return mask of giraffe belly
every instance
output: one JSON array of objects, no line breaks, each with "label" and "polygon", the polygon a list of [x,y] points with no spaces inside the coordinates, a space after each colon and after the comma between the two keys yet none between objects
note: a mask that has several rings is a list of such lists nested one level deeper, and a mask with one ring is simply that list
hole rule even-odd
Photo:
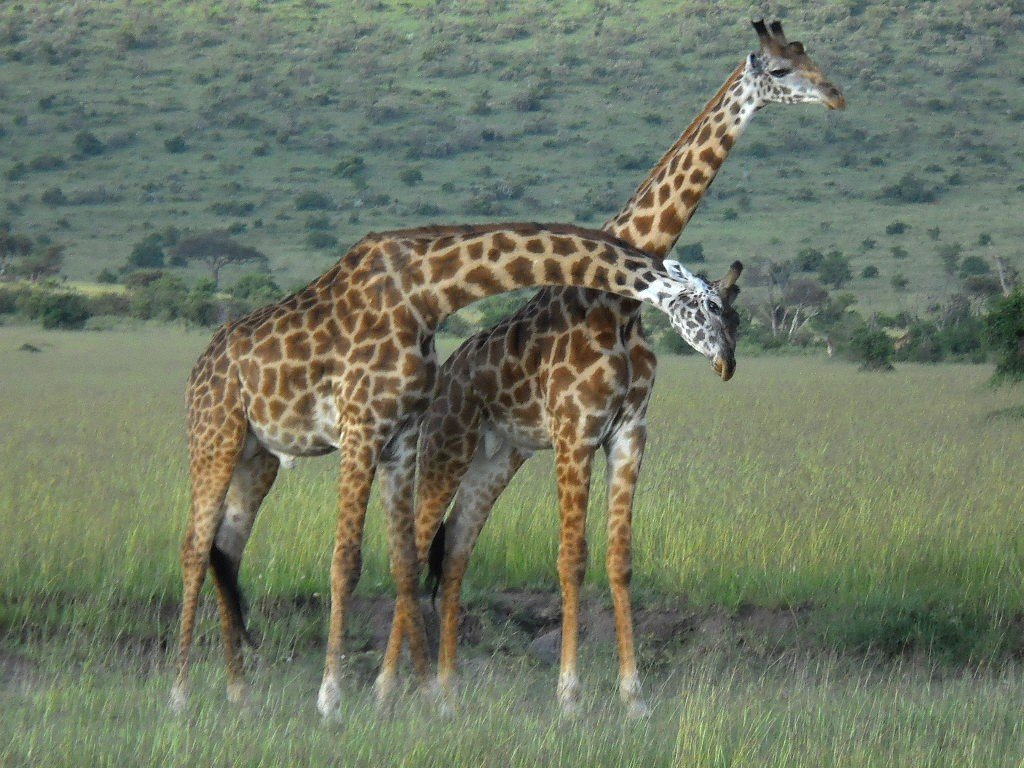
[{"label": "giraffe belly", "polygon": [[483,435],[484,448],[487,454],[488,458],[492,458],[500,447],[501,443],[505,442],[519,449],[530,451],[546,450],[552,447],[549,431],[546,424],[534,423],[510,423],[506,421],[491,421],[484,426]]},{"label": "giraffe belly", "polygon": [[266,423],[249,419],[250,432],[264,449],[277,456],[284,468],[292,468],[297,458],[319,456],[337,450],[341,440],[338,411],[329,397],[316,400],[307,413],[290,414],[290,418],[273,423]]}]

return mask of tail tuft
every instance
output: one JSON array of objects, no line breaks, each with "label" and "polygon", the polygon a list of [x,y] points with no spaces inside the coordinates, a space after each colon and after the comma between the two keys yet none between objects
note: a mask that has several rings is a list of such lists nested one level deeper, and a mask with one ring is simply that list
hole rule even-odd
[{"label": "tail tuft", "polygon": [[244,642],[254,648],[259,646],[250,633],[246,625],[245,616],[246,609],[244,599],[237,578],[237,568],[231,559],[214,544],[210,554],[210,565],[227,601],[232,622],[239,631]]},{"label": "tail tuft", "polygon": [[427,587],[431,592],[431,603],[436,609],[436,598],[440,585],[443,572],[443,566],[445,555],[445,522],[442,520],[432,541],[428,554],[428,572],[425,583]]}]

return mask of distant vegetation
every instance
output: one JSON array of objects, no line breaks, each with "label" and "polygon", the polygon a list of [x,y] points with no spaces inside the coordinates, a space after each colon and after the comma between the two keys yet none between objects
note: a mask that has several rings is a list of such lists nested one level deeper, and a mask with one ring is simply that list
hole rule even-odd
[{"label": "distant vegetation", "polygon": [[[681,8],[648,2],[557,5],[524,0],[496,5],[478,0],[440,7],[418,3],[306,3],[75,4],[46,0],[0,6],[0,145],[7,160],[0,223],[32,243],[33,257],[45,262],[2,271],[43,289],[45,279],[123,283],[132,270],[169,270],[190,294],[210,275],[221,290],[220,270],[177,252],[178,237],[218,231],[261,253],[277,285],[294,287],[318,274],[367,231],[425,223],[512,219],[567,221],[598,226],[621,207],[644,175],[754,43],[746,6],[688,4]],[[1018,213],[1024,166],[1017,144],[1024,115],[1024,90],[1015,52],[1023,41],[1020,16],[1001,5],[920,4],[909,15],[899,3],[828,4],[789,10],[785,27],[849,94],[848,111],[773,107],[757,118],[730,158],[675,254],[716,274],[737,257],[747,264],[741,299],[747,342],[762,348],[844,346],[859,323],[883,330],[894,342],[896,359],[978,358],[978,345],[965,344],[991,299],[1009,293],[1022,266]],[[469,331],[496,310],[471,307],[447,326]],[[249,268],[227,266],[222,280],[227,288]],[[965,305],[973,319],[947,344],[950,325],[963,326]]]}]

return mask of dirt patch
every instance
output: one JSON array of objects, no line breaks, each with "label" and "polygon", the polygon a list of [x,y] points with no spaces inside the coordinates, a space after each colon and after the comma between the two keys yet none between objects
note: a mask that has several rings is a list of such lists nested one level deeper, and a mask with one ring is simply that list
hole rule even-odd
[{"label": "dirt patch", "polygon": [[38,674],[38,667],[33,661],[19,654],[8,652],[0,651],[0,689],[23,689],[32,685]]}]

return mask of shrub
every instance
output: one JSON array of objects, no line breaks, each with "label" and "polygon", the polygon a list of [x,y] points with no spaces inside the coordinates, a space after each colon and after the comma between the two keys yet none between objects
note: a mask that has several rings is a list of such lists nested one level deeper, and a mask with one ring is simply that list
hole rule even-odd
[{"label": "shrub", "polygon": [[362,173],[365,169],[365,161],[360,155],[352,155],[341,160],[337,163],[333,171],[334,174],[343,178],[352,178]]},{"label": "shrub", "polygon": [[326,194],[316,191],[307,191],[300,194],[296,197],[295,204],[296,209],[301,211],[308,210],[332,210],[335,206],[333,200]]},{"label": "shrub", "polygon": [[908,259],[909,253],[905,247],[899,246],[893,246],[890,250],[893,259],[899,260]]},{"label": "shrub", "polygon": [[312,248],[324,250],[336,247],[338,243],[337,238],[329,232],[319,230],[315,230],[308,233],[306,239],[306,244]]},{"label": "shrub", "polygon": [[117,274],[108,268],[103,268],[96,276],[96,282],[103,284],[113,284],[117,283],[118,278]]},{"label": "shrub", "polygon": [[909,225],[901,221],[895,221],[886,226],[885,231],[886,235],[900,235],[905,233],[909,229]]},{"label": "shrub", "polygon": [[812,248],[803,248],[797,255],[794,265],[798,270],[805,272],[815,272],[820,268],[825,259],[825,255],[819,250]]},{"label": "shrub", "polygon": [[184,304],[189,292],[183,280],[176,276],[164,274],[146,285],[133,290],[130,300],[132,316],[145,320],[152,319],[168,321],[182,317],[184,312]]},{"label": "shrub", "polygon": [[29,170],[28,166],[23,162],[19,161],[10,167],[4,174],[4,179],[11,181],[15,181],[25,177],[28,174]]},{"label": "shrub", "polygon": [[1024,288],[1019,287],[1008,296],[995,301],[984,319],[985,336],[990,347],[997,354],[997,366],[993,379],[993,383],[1015,383],[1024,381]]},{"label": "shrub", "polygon": [[179,135],[164,140],[164,146],[166,151],[171,154],[180,154],[186,152],[189,148],[187,143],[183,136]]},{"label": "shrub", "polygon": [[160,268],[164,266],[165,256],[162,237],[156,233],[151,233],[135,244],[127,259],[126,268],[131,269],[149,269]]},{"label": "shrub", "polygon": [[244,201],[219,201],[209,204],[209,210],[213,213],[224,216],[235,216],[240,217],[249,215],[255,210],[255,203]]},{"label": "shrub", "polygon": [[60,293],[44,291],[37,291],[30,295],[25,307],[26,313],[31,319],[39,321],[45,329],[81,329],[90,316],[89,308],[85,298],[79,294],[73,293]]},{"label": "shrub", "polygon": [[840,251],[832,250],[822,260],[818,268],[819,279],[825,284],[840,288],[853,277],[848,259]]},{"label": "shrub", "polygon": [[228,292],[234,297],[248,302],[253,306],[258,306],[275,302],[281,297],[282,291],[269,272],[256,272],[243,275]]},{"label": "shrub", "polygon": [[894,348],[892,339],[883,331],[864,324],[855,330],[850,339],[849,346],[850,355],[853,360],[860,363],[862,370],[892,370],[892,362],[894,355]]},{"label": "shrub", "polygon": [[408,167],[399,172],[399,179],[408,186],[414,186],[423,179],[422,171],[416,167]]},{"label": "shrub", "polygon": [[32,159],[29,163],[29,169],[33,171],[47,171],[56,170],[64,167],[65,161],[61,156],[52,154],[43,154]]},{"label": "shrub", "polygon": [[88,297],[87,304],[91,316],[127,316],[130,312],[130,299],[126,294],[109,292],[104,292]]},{"label": "shrub", "polygon": [[81,130],[75,136],[73,142],[75,148],[81,155],[88,156],[96,156],[102,154],[106,149],[106,145],[92,133],[86,130]]},{"label": "shrub", "polygon": [[69,202],[68,198],[60,187],[50,187],[41,194],[41,202],[47,205],[56,207],[57,206],[67,205]]},{"label": "shrub", "polygon": [[894,289],[898,291],[903,291],[907,290],[909,283],[909,279],[901,273],[897,273],[891,277],[891,284]]},{"label": "shrub", "polygon": [[959,276],[965,279],[972,276],[982,275],[986,275],[991,272],[991,268],[984,258],[976,255],[972,255],[964,258],[959,266]]},{"label": "shrub", "polygon": [[876,279],[879,275],[879,270],[875,265],[869,265],[864,267],[861,273],[861,277],[865,279]]},{"label": "shrub", "polygon": [[911,173],[907,173],[895,184],[884,188],[880,195],[882,199],[902,203],[927,203],[935,201],[938,196],[936,188],[928,188],[922,180]]}]

